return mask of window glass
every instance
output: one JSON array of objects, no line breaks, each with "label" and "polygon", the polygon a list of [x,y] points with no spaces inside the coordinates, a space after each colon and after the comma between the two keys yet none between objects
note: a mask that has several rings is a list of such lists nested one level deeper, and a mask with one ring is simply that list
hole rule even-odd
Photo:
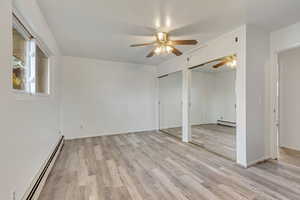
[{"label": "window glass", "polygon": [[27,48],[28,40],[25,39],[20,32],[18,32],[14,27],[13,30],[13,72],[12,76],[13,84],[13,88],[17,90],[26,90],[27,78],[27,65],[26,67],[27,59]]},{"label": "window glass", "polygon": [[37,46],[36,47],[36,93],[42,93],[47,94],[48,92],[48,72],[49,74],[48,65],[48,58],[44,52]]}]

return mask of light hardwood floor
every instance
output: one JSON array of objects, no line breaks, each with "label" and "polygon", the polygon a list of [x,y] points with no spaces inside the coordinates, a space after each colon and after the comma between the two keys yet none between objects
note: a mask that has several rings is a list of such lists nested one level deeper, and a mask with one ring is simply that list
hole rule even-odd
[{"label": "light hardwood floor", "polygon": [[279,149],[279,162],[283,162],[286,163],[300,167],[300,151],[295,150],[287,148],[282,147],[282,148]]},{"label": "light hardwood floor", "polygon": [[191,200],[268,200],[272,199],[289,200],[300,200],[300,168],[290,165],[273,161],[264,163],[248,169],[243,169],[232,162],[209,152],[195,145],[181,142],[174,137],[162,133],[148,132],[90,138],[67,141],[46,183],[39,200],[104,200],[117,199],[124,200],[128,199],[135,200],[158,200],[169,199],[174,200],[178,199]]},{"label": "light hardwood floor", "polygon": [[[191,129],[192,131],[192,141],[190,142],[200,145],[208,150],[218,154],[234,161],[236,160],[236,129],[232,127],[225,126],[216,124],[202,124],[200,125],[193,125]],[[181,138],[182,136],[182,130],[180,126],[175,128],[163,129],[163,131],[176,137]]]}]

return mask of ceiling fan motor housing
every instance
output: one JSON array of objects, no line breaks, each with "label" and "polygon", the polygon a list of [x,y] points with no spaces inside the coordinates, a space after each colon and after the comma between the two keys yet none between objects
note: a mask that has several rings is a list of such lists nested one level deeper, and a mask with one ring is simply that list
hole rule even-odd
[{"label": "ceiling fan motor housing", "polygon": [[158,32],[156,35],[157,41],[160,42],[165,43],[169,40],[168,35],[168,33],[164,32]]}]

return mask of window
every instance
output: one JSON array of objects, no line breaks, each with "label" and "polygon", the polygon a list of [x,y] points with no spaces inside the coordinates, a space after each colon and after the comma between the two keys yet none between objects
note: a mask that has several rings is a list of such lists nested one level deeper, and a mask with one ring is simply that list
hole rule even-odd
[{"label": "window", "polygon": [[49,58],[47,54],[41,46],[37,39],[35,39],[20,21],[14,14],[13,21],[13,26],[12,31],[13,37],[13,50],[12,57],[13,55],[12,78],[12,87],[15,91],[19,91],[31,94],[49,94]]},{"label": "window", "polygon": [[37,46],[36,49],[36,85],[35,83],[36,89],[36,93],[40,93],[47,94],[48,92],[48,73],[49,75],[48,68],[48,58],[44,52]]}]

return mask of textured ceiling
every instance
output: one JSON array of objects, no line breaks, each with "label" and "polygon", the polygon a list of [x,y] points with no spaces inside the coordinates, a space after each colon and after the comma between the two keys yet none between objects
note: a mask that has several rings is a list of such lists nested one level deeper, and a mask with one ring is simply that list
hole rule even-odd
[{"label": "textured ceiling", "polygon": [[[171,39],[198,39],[200,44],[221,34],[239,26],[244,23],[248,23],[255,24],[262,27],[267,30],[274,30],[283,26],[300,21],[300,0],[227,0],[225,1],[215,0],[117,0],[37,0],[46,19],[57,40],[64,55],[69,56],[75,56],[116,61],[149,64],[157,64],[174,56],[173,55],[148,58],[144,57],[151,49],[151,47],[129,48],[130,44],[146,42],[154,40],[153,34],[159,30],[167,31],[171,34]],[[186,46],[180,46],[179,49],[185,51],[192,47]]]}]

